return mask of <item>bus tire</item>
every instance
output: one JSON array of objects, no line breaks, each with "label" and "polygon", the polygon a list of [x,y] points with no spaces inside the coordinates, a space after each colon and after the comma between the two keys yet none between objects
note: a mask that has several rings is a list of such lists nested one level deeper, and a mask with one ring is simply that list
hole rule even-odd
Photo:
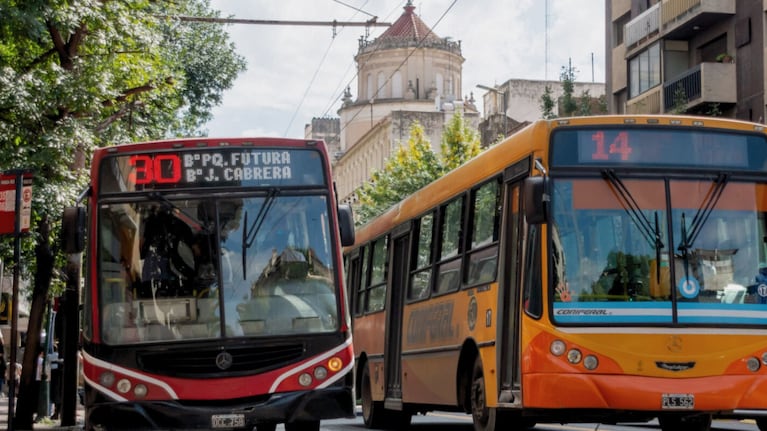
[{"label": "bus tire", "polygon": [[288,422],[284,424],[285,431],[320,431],[320,421],[298,421],[296,422]]},{"label": "bus tire", "polygon": [[676,415],[662,416],[658,418],[661,431],[711,431],[712,416],[708,414],[698,414],[696,415]]},{"label": "bus tire", "polygon": [[372,398],[372,391],[368,364],[366,363],[363,368],[361,379],[361,400],[362,414],[364,423],[367,428],[381,428],[384,424],[383,420],[384,412],[383,402],[379,401],[374,401]]},{"label": "bus tire", "polygon": [[767,417],[756,417],[755,420],[757,427],[760,431],[767,431]]},{"label": "bus tire", "polygon": [[500,429],[503,421],[498,411],[494,408],[489,408],[486,404],[486,392],[484,374],[481,359],[479,355],[477,355],[474,362],[470,386],[470,399],[472,419],[475,431],[494,431]]},{"label": "bus tire", "polygon": [[258,424],[256,427],[256,431],[275,431],[276,429],[277,424],[275,423],[266,423],[262,424]]}]

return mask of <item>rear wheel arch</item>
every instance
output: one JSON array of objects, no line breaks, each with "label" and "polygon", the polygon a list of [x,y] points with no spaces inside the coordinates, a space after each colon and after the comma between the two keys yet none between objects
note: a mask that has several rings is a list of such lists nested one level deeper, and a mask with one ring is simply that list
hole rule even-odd
[{"label": "rear wheel arch", "polygon": [[463,342],[460,354],[457,369],[456,379],[457,379],[456,385],[457,393],[456,395],[457,405],[463,408],[466,413],[471,412],[471,405],[470,392],[473,368],[475,360],[479,355],[479,348],[473,339],[468,339]]}]

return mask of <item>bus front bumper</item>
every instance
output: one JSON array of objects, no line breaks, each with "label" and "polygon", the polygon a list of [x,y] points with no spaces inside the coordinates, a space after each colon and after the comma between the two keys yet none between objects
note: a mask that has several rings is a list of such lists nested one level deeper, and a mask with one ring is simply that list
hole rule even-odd
[{"label": "bus front bumper", "polygon": [[354,416],[354,400],[351,388],[335,388],[331,387],[313,391],[275,394],[266,399],[250,402],[243,400],[228,404],[195,402],[190,404],[175,400],[132,402],[100,402],[86,409],[85,418],[86,430],[99,429],[128,429],[132,430],[149,429],[155,430],[170,429],[243,429],[252,430],[256,425],[263,424],[308,421]]}]

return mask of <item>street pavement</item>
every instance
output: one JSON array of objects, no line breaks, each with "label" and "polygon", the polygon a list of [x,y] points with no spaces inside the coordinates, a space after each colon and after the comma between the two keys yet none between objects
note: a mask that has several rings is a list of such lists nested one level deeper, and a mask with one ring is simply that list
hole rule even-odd
[{"label": "street pavement", "polygon": [[[44,418],[37,422],[33,426],[33,430],[51,430],[74,431],[79,431],[83,429],[84,421],[84,412],[83,407],[78,401],[77,405],[76,420],[77,425],[73,426],[61,426],[60,420],[53,420],[49,418]],[[8,430],[9,412],[9,398],[4,395],[0,399],[0,431]],[[25,430],[19,430],[15,427],[13,431],[27,431]]]}]

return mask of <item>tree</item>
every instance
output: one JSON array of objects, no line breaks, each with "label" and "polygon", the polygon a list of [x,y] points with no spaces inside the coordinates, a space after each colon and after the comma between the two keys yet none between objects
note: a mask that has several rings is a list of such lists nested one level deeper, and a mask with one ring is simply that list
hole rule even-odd
[{"label": "tree", "polygon": [[540,106],[542,113],[542,119],[551,119],[556,118],[556,114],[554,112],[554,107],[556,103],[553,97],[553,92],[550,86],[546,84],[544,91],[544,93],[541,97],[540,102]]},{"label": "tree", "polygon": [[434,152],[421,124],[415,121],[410,128],[410,136],[406,145],[399,145],[391,157],[386,160],[383,169],[374,171],[369,180],[357,191],[358,205],[355,211],[358,224],[363,224],[376,216],[381,214],[396,203],[480,153],[481,149],[478,130],[472,129],[461,113],[456,112],[444,128],[441,145],[441,153],[438,155]]},{"label": "tree", "polygon": [[562,112],[564,116],[573,116],[578,109],[578,103],[574,95],[574,86],[576,75],[576,69],[570,64],[567,66],[562,66],[560,77],[562,84],[563,93],[562,98]]},{"label": "tree", "polygon": [[[40,331],[52,281],[62,260],[55,245],[58,232],[57,221],[64,205],[70,205],[87,184],[86,165],[94,148],[124,142],[195,133],[211,117],[211,108],[220,102],[223,90],[231,86],[238,73],[244,70],[244,60],[236,54],[223,28],[215,24],[182,24],[169,17],[175,15],[218,15],[210,9],[208,0],[152,1],[87,0],[79,2],[53,2],[41,0],[0,1],[0,106],[0,170],[30,168],[34,174],[31,241],[25,241],[25,274],[34,273],[27,346],[23,360],[23,372],[15,421],[17,428],[30,430],[37,400],[29,385],[34,379],[35,361],[40,345]],[[5,256],[10,248],[6,240],[0,250]]]},{"label": "tree", "polygon": [[461,165],[481,152],[481,143],[479,133],[475,128],[474,130],[460,112],[456,112],[451,118],[444,128],[442,136],[440,157],[443,174]]},{"label": "tree", "polygon": [[383,169],[373,171],[370,180],[363,184],[357,193],[359,205],[355,212],[358,224],[363,224],[383,212],[406,196],[413,193],[440,176],[442,171],[440,162],[424,132],[423,126],[417,121],[411,125],[409,139],[405,145],[398,145],[393,155],[386,160]]}]

